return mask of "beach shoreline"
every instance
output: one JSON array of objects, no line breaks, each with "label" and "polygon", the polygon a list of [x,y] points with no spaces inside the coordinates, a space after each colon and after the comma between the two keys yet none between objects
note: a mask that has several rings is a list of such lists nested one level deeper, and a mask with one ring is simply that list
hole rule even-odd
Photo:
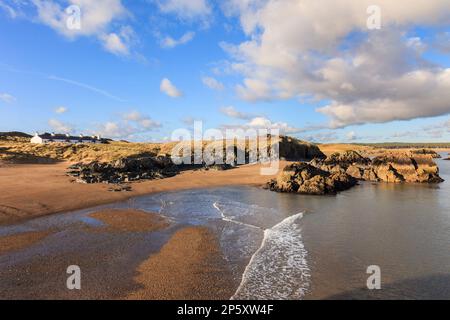
[{"label": "beach shoreline", "polygon": [[[77,183],[71,178],[66,175],[66,170],[70,163],[66,162],[52,164],[7,164],[0,167],[0,185],[4,186],[0,193],[0,225],[10,225],[39,217],[84,209],[127,200],[133,197],[157,193],[193,189],[239,185],[254,186],[262,186],[276,175],[266,176],[260,174],[261,165],[247,165],[224,171],[205,171],[201,170],[193,171],[185,171],[173,177],[159,180],[149,180],[131,183],[132,191],[115,192],[107,191],[112,185],[104,184],[85,184]],[[280,161],[280,170],[290,162]]]}]

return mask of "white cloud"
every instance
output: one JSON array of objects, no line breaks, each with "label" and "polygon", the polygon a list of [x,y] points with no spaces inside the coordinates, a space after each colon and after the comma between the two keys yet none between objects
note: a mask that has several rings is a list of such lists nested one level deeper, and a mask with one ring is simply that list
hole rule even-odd
[{"label": "white cloud", "polygon": [[183,96],[183,93],[175,87],[169,79],[165,78],[161,81],[160,88],[161,92],[162,92],[169,96],[173,98],[179,98],[179,97]]},{"label": "white cloud", "polygon": [[212,77],[203,77],[202,80],[203,84],[209,88],[215,90],[220,91],[224,90],[225,87],[224,87],[223,83]]},{"label": "white cloud", "polygon": [[[122,4],[121,0],[98,0],[94,1],[88,0],[69,0],[66,6],[62,6],[56,1],[31,0],[37,9],[38,17],[38,21],[50,27],[64,36],[72,39],[81,36],[94,36],[100,41],[105,49],[113,54],[122,55],[129,55],[130,47],[133,43],[131,36],[132,30],[130,26],[123,26],[116,31],[111,31],[112,24],[116,21],[128,17],[129,13]],[[67,22],[70,15],[64,10],[70,5],[75,5],[80,8],[81,16],[81,24],[80,28],[68,28]]]},{"label": "white cloud", "polygon": [[255,116],[250,114],[238,111],[234,106],[227,106],[229,107],[224,107],[220,109],[220,112],[228,116],[228,117],[246,120],[248,120]]},{"label": "white cloud", "polygon": [[288,124],[284,122],[274,122],[268,118],[262,117],[256,117],[251,119],[246,123],[242,125],[224,125],[223,128],[228,129],[245,129],[243,130],[251,129],[258,130],[262,129],[273,130],[279,130],[281,134],[292,134],[299,133],[305,130],[299,128],[293,127]]},{"label": "white cloud", "polygon": [[357,139],[357,134],[353,131],[351,131],[346,134],[346,139],[349,141],[353,141]]},{"label": "white cloud", "polygon": [[180,45],[186,44],[194,39],[195,33],[193,32],[186,32],[185,34],[178,39],[175,39],[169,36],[167,36],[163,39],[161,41],[161,46],[164,48],[173,48]]},{"label": "white cloud", "polygon": [[73,129],[69,124],[67,124],[55,119],[50,119],[48,122],[49,126],[53,129],[52,130],[58,133],[69,133],[74,130]]},{"label": "white cloud", "polygon": [[144,129],[149,130],[150,130],[162,127],[160,126],[162,125],[158,122],[153,120],[148,116],[143,115],[137,111],[133,111],[129,113],[123,115],[124,120],[130,122],[134,122]]},{"label": "white cloud", "polygon": [[110,121],[99,125],[95,133],[100,135],[104,137],[118,139],[129,139],[136,135],[146,133],[157,129],[163,126],[158,122],[152,119],[148,116],[142,114],[137,111],[133,111],[122,115],[122,119],[115,121]]},{"label": "white cloud", "polygon": [[179,18],[184,19],[191,20],[195,19],[204,18],[211,14],[212,10],[207,0],[157,0],[160,10],[164,13],[176,14]]},{"label": "white cloud", "polygon": [[61,107],[57,107],[55,110],[55,113],[62,114],[67,112],[69,110],[65,107],[63,106],[59,106]]},{"label": "white cloud", "polygon": [[100,38],[103,42],[103,45],[106,50],[112,53],[120,55],[127,55],[129,54],[129,50],[127,46],[119,35],[115,33],[111,33],[109,34],[105,34],[100,36]]},{"label": "white cloud", "polygon": [[16,101],[16,98],[10,94],[6,93],[0,93],[0,100],[1,100],[6,103],[12,103]]},{"label": "white cloud", "polygon": [[[342,127],[353,124],[384,122],[450,114],[450,69],[427,62],[423,56],[426,45],[420,37],[407,37],[407,31],[416,26],[446,26],[450,20],[450,7],[447,0],[417,0],[413,6],[406,0],[377,0],[382,12],[382,29],[378,31],[367,31],[367,7],[373,3],[369,0],[338,0],[333,2],[321,0],[248,0],[242,1],[228,0],[226,6],[229,14],[239,14],[242,28],[249,39],[237,45],[223,44],[222,47],[232,56],[232,70],[243,75],[243,83],[237,86],[237,92],[243,99],[251,101],[312,97],[317,101],[328,100],[330,104],[317,110],[331,118],[332,127]],[[362,35],[349,42],[348,37],[356,30]]]}]

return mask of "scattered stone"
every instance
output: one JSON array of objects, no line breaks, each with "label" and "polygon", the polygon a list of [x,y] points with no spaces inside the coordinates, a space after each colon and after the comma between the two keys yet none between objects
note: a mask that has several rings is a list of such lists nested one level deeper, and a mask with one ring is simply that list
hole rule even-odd
[{"label": "scattered stone", "polygon": [[203,170],[208,171],[212,170],[213,171],[224,171],[229,170],[235,168],[235,166],[228,164],[215,164],[213,165],[205,165],[205,168],[204,166]]},{"label": "scattered stone", "polygon": [[119,192],[128,191],[128,192],[132,191],[132,187],[130,185],[126,185],[121,184],[117,185],[114,185],[108,189],[108,191],[113,192]]}]

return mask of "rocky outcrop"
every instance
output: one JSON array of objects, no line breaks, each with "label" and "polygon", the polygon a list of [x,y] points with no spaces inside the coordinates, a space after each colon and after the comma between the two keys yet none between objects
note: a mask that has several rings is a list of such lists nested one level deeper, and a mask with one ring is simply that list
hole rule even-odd
[{"label": "rocky outcrop", "polygon": [[364,157],[356,151],[347,151],[343,154],[335,153],[325,159],[314,159],[310,164],[325,171],[334,172],[345,173],[359,180],[372,181],[378,181],[378,178],[372,166],[372,162],[370,158]]},{"label": "rocky outcrop", "polygon": [[317,168],[307,163],[296,163],[286,167],[279,175],[278,177],[267,184],[267,188],[273,191],[282,192],[290,192],[302,194],[319,195],[327,195],[332,194],[349,189],[357,184],[357,180],[345,173],[336,172],[332,173]]},{"label": "rocky outcrop", "polygon": [[434,159],[440,159],[441,157],[442,156],[433,150],[427,149],[414,149],[410,151],[410,152],[413,157],[416,155],[428,155],[432,157]]},{"label": "rocky outcrop", "polygon": [[279,148],[280,158],[292,161],[309,160],[316,158],[320,159],[327,158],[322,152],[317,145],[306,142],[292,137],[284,136],[280,136],[279,144]]},{"label": "rocky outcrop", "polygon": [[444,181],[439,175],[439,169],[431,156],[417,156],[413,157],[406,155],[387,155],[378,157],[372,160],[372,165],[378,177],[381,181],[390,182],[426,183],[439,183]]},{"label": "rocky outcrop", "polygon": [[408,182],[409,183],[439,183],[443,181],[439,175],[439,170],[431,155],[417,155],[393,153],[377,157],[372,160],[362,156],[358,153],[354,151],[348,151],[343,154],[336,153],[324,160],[312,160],[310,164],[325,171],[346,173],[351,176],[359,180],[368,181],[380,181],[394,183]]},{"label": "rocky outcrop", "polygon": [[81,163],[70,166],[67,175],[75,177],[77,182],[86,183],[111,183],[118,184],[140,180],[159,179],[176,175],[178,170],[169,157],[161,156],[155,157],[133,158],[125,158],[108,163],[104,163],[95,161],[90,163],[85,164]]}]

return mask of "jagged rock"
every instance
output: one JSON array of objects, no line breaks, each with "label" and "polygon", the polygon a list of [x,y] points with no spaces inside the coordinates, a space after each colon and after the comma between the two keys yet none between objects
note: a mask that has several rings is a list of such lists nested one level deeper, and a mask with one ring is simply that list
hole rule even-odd
[{"label": "jagged rock", "polygon": [[267,188],[273,191],[284,192],[292,192],[301,194],[322,195],[332,194],[349,189],[357,184],[357,180],[345,173],[333,173],[327,172],[306,163],[296,163],[286,167],[279,175],[277,178],[268,183]]}]

